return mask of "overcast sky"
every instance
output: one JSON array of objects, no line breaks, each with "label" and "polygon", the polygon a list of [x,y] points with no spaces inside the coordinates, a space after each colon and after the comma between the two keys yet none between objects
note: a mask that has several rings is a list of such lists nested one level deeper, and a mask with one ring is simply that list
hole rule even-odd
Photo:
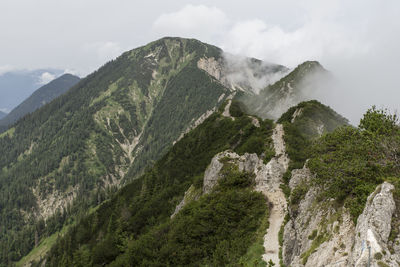
[{"label": "overcast sky", "polygon": [[218,46],[229,52],[250,56],[292,67],[306,60],[317,60],[342,81],[343,85],[335,91],[325,92],[318,97],[357,124],[362,113],[373,104],[393,110],[400,108],[400,90],[397,77],[400,67],[400,0],[316,0],[312,1],[284,0],[255,0],[237,1],[227,0],[199,1],[177,0],[151,0],[143,1],[121,0],[0,0],[0,73],[13,69],[55,68],[68,70],[82,76],[86,75],[122,52],[147,43],[163,36],[172,36],[193,37]]}]

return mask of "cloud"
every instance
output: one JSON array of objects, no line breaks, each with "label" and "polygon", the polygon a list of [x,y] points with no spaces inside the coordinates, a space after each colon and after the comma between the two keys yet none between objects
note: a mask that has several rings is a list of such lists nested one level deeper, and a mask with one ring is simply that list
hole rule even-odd
[{"label": "cloud", "polygon": [[362,35],[362,31],[355,34],[349,26],[349,22],[341,23],[333,14],[340,11],[338,1],[330,1],[328,5],[321,5],[312,0],[312,5],[307,6],[309,17],[303,23],[287,29],[278,24],[268,23],[261,19],[233,20],[222,10],[216,7],[209,7],[202,5],[188,5],[175,12],[165,13],[159,16],[153,24],[153,29],[161,36],[170,35],[195,38],[218,45],[227,52],[249,56],[293,67],[307,60],[322,60],[326,58],[339,56],[345,57],[368,53],[370,45]]},{"label": "cloud", "polygon": [[71,74],[76,76],[80,76],[81,74],[78,70],[72,69],[65,69],[63,73],[62,72],[62,76],[64,74]]},{"label": "cloud", "polygon": [[0,76],[8,72],[15,70],[16,69],[12,66],[8,65],[3,65],[5,66],[0,66]]},{"label": "cloud", "polygon": [[6,108],[0,108],[0,112],[7,113],[8,114],[10,110]]},{"label": "cloud", "polygon": [[[372,105],[384,106],[394,110],[400,108],[397,100],[399,97],[397,73],[400,66],[400,54],[398,50],[400,39],[395,33],[400,31],[400,20],[397,20],[399,4],[397,0],[387,0],[384,4],[371,0],[330,0],[326,1],[308,0],[299,4],[295,1],[285,1],[279,4],[264,3],[265,15],[249,16],[232,15],[232,11],[225,6],[213,7],[189,5],[175,12],[165,13],[155,20],[153,27],[161,35],[176,35],[196,38],[217,45],[229,53],[258,58],[268,62],[281,64],[293,68],[306,60],[317,60],[337,78],[339,84],[334,90],[320,91],[316,98],[349,118],[353,124],[357,124],[360,117]],[[252,9],[246,7],[243,13]],[[273,6],[272,10],[268,10],[267,6]],[[295,23],[291,24],[291,15]],[[359,6],[363,6],[362,13]]]},{"label": "cloud", "polygon": [[364,42],[352,39],[349,33],[342,27],[321,21],[317,22],[313,21],[305,24],[293,30],[286,30],[278,25],[270,25],[259,19],[236,22],[226,34],[221,45],[223,49],[232,53],[245,55],[260,58],[268,61],[286,65],[290,67],[294,67],[300,63],[309,60],[320,60],[325,57],[336,56],[344,57],[360,53],[364,54],[368,53],[368,45]]},{"label": "cloud", "polygon": [[154,31],[163,36],[167,35],[171,36],[192,37],[198,38],[204,41],[214,41],[220,37],[221,33],[225,31],[230,22],[226,14],[221,10],[215,7],[209,7],[202,5],[188,5],[175,12],[162,14],[157,18],[153,24]]},{"label": "cloud", "polygon": [[53,74],[48,72],[43,72],[39,77],[39,79],[38,84],[43,85],[47,84],[48,83],[56,78],[56,75]]}]

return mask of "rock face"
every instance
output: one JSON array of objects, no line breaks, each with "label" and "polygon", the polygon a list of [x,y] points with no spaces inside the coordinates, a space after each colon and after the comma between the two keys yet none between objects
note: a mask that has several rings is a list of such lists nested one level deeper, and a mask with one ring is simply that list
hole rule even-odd
[{"label": "rock face", "polygon": [[[334,208],[333,201],[322,203],[315,200],[320,188],[311,186],[297,206],[292,205],[289,209],[290,219],[284,227],[284,239],[282,251],[284,265],[290,266],[366,266],[368,259],[368,245],[371,249],[371,266],[398,266],[399,254],[392,255],[388,248],[388,239],[391,229],[391,221],[395,208],[392,192],[394,186],[385,182],[376,189],[368,198],[364,211],[359,217],[355,226],[347,209],[343,208]],[[312,179],[312,173],[305,167],[299,170],[293,170],[289,186],[293,190]]]},{"label": "rock face", "polygon": [[229,88],[233,89],[234,88],[230,86],[225,74],[222,61],[221,60],[217,60],[213,57],[209,58],[201,58],[197,63],[198,68],[199,68],[205,71],[210,75],[217,79],[218,80],[223,84]]},{"label": "rock face", "polygon": [[258,94],[262,88],[274,83],[290,71],[284,66],[267,63],[251,58],[242,58],[224,53],[223,56],[217,59],[213,57],[199,59],[197,63],[198,68],[202,69],[215,78],[232,91],[242,91],[254,94]]},{"label": "rock face", "polygon": [[388,263],[391,266],[398,266],[394,259],[399,260],[400,255],[394,255],[392,257],[387,245],[389,236],[391,231],[391,221],[395,208],[395,204],[392,193],[394,186],[386,182],[376,188],[375,192],[368,197],[367,204],[363,212],[359,217],[357,221],[355,241],[353,253],[352,257],[352,261],[356,267],[360,266],[365,266],[368,260],[369,246],[372,257],[379,253],[382,257],[381,261]]}]

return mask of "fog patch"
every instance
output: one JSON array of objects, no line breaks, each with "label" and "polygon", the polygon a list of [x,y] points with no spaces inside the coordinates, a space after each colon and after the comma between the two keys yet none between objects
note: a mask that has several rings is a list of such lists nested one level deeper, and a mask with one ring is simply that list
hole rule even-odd
[{"label": "fog patch", "polygon": [[255,94],[259,94],[261,90],[269,85],[274,83],[280,79],[288,73],[289,69],[283,66],[262,61],[257,59],[240,56],[227,53],[223,53],[223,58],[225,69],[225,79],[232,85],[240,88],[236,88],[246,91],[250,91]]}]

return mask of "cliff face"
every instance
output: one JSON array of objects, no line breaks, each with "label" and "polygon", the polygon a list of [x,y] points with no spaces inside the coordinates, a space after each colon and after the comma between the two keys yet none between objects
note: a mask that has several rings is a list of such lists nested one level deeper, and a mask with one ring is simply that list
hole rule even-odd
[{"label": "cliff face", "polygon": [[[283,261],[286,266],[366,266],[370,254],[371,266],[399,266],[399,254],[394,251],[390,252],[388,239],[391,231],[391,223],[395,208],[392,192],[395,187],[389,183],[384,182],[369,196],[363,212],[359,217],[355,226],[348,211],[344,208],[335,208],[334,202],[318,202],[316,197],[320,188],[316,187],[311,187],[295,209],[288,210],[291,219],[285,225],[283,237]],[[298,189],[305,183],[312,179],[312,174],[305,166],[302,170],[293,170],[290,185],[292,190]],[[289,201],[293,201],[293,195]]]}]

